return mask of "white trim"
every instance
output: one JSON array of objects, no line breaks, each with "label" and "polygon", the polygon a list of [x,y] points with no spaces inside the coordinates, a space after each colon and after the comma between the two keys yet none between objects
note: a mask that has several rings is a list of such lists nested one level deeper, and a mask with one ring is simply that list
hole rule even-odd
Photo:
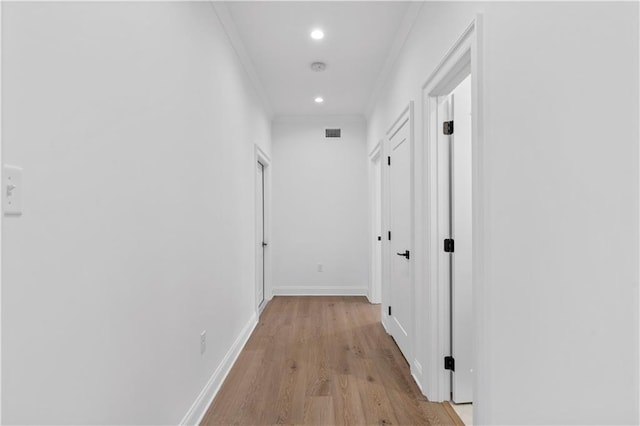
[{"label": "white trim", "polygon": [[368,291],[367,287],[339,286],[295,286],[297,287],[289,286],[273,287],[273,295],[278,296],[367,296]]},{"label": "white trim", "polygon": [[[4,424],[2,414],[2,367],[2,360],[3,346],[2,341],[2,309],[2,261],[1,263],[2,255],[2,227],[3,221],[0,217],[0,424]],[[2,153],[4,150],[4,141],[2,137],[2,103],[3,105],[2,96],[2,56],[1,52],[2,40],[2,16],[3,2],[0,0],[0,167],[3,167],[3,158]]]},{"label": "white trim", "polygon": [[349,122],[358,123],[366,122],[366,116],[358,114],[352,114],[338,115],[334,114],[328,115],[308,115],[303,114],[299,115],[278,115],[274,117],[272,121],[275,123],[284,123],[317,122],[327,123],[328,122],[337,121],[341,123]]},{"label": "white trim", "polygon": [[212,7],[229,40],[230,44],[236,53],[240,62],[244,69],[269,117],[273,119],[273,108],[270,102],[263,85],[256,71],[256,67],[248,54],[237,29],[235,22],[225,2],[219,1],[209,0],[209,3]]},{"label": "white trim", "polygon": [[192,405],[179,424],[182,425],[199,425],[227,376],[252,333],[258,323],[257,317],[254,313],[248,322],[244,327],[229,350]]},{"label": "white trim", "polygon": [[422,393],[424,394],[423,389],[421,382],[418,377],[414,372],[415,371],[411,370],[410,373],[416,384]]},{"label": "white trim", "polygon": [[365,107],[366,117],[370,117],[386,84],[390,74],[403,48],[425,2],[414,1],[409,4],[396,33],[394,40],[383,65],[377,77],[371,92],[371,95]]},{"label": "white trim", "polygon": [[[270,156],[257,144],[255,144],[253,171],[256,167],[256,163],[260,162],[263,166],[264,190],[264,226],[263,233],[266,242],[270,244],[272,235],[271,229],[272,225],[272,164]],[[264,278],[264,301],[259,305],[257,300],[253,300],[257,315],[259,316],[266,305],[267,301],[273,297],[272,288],[272,276],[271,247],[269,244],[264,252]],[[254,194],[258,189],[254,188]],[[253,210],[256,211],[256,205]],[[256,234],[256,241],[258,237]]]},{"label": "white trim", "polygon": [[488,302],[489,296],[486,290],[485,260],[489,255],[485,230],[488,204],[484,174],[489,166],[483,148],[483,115],[481,45],[482,17],[477,15],[422,86],[424,145],[425,149],[421,159],[424,171],[423,184],[426,190],[426,210],[421,219],[427,225],[422,236],[426,242],[426,251],[422,261],[426,291],[417,303],[425,308],[418,312],[426,317],[416,319],[423,324],[428,324],[425,333],[427,337],[425,361],[426,371],[425,395],[432,401],[444,401],[450,399],[450,373],[442,368],[442,358],[449,350],[447,346],[450,325],[448,316],[449,308],[448,285],[440,281],[441,269],[439,262],[441,255],[438,225],[438,181],[437,125],[435,121],[437,110],[437,96],[448,94],[462,78],[470,73],[472,77],[473,122],[472,127],[473,152],[472,156],[473,178],[473,264],[474,290],[473,297],[475,379],[474,384],[474,419],[481,423],[488,406],[486,387],[488,379],[489,334],[487,328]]}]

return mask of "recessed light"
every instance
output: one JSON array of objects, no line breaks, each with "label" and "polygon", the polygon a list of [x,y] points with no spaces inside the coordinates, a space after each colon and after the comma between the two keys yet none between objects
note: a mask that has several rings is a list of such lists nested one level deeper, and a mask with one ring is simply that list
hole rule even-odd
[{"label": "recessed light", "polygon": [[313,62],[311,65],[311,69],[316,72],[320,72],[325,71],[326,67],[326,64],[323,62]]},{"label": "recessed light", "polygon": [[324,38],[324,33],[323,31],[319,29],[316,29],[312,31],[310,35],[312,39],[319,40]]},{"label": "recessed light", "polygon": [[317,97],[313,100],[317,103],[323,103],[324,101],[325,100],[321,97]]}]

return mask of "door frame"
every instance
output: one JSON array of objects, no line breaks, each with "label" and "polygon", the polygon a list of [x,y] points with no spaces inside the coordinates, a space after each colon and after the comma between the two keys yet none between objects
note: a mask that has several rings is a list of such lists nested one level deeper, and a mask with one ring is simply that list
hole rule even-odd
[{"label": "door frame", "polygon": [[[4,220],[4,211],[1,218],[0,216],[0,424],[3,424],[2,409],[2,368],[1,370],[2,362],[3,347],[2,342],[2,325],[1,321],[2,315],[2,247],[2,231]],[[0,50],[0,167],[4,166],[2,152],[4,151],[3,146],[4,141],[2,138],[2,100],[2,62],[1,47]],[[2,16],[3,2],[0,0],[0,47],[2,44]],[[2,182],[4,182],[4,176],[2,176]]]},{"label": "door frame", "polygon": [[[382,249],[383,241],[380,241],[380,258],[376,260],[376,247],[378,243],[377,238],[378,234],[375,223],[377,218],[380,224],[380,233],[383,233],[382,228],[384,228],[383,215],[383,193],[382,164],[383,146],[384,140],[380,140],[371,151],[369,155],[370,208],[370,259],[371,265],[369,277],[369,283],[368,298],[371,304],[380,304],[382,299],[383,265],[382,267],[383,260]],[[380,162],[380,166],[379,182],[376,182],[375,164],[377,160]],[[379,285],[375,284],[376,262],[380,274],[379,281]],[[376,197],[379,197],[379,203],[376,203]],[[380,205],[380,210],[376,212],[378,205]]]},{"label": "door frame", "polygon": [[422,87],[424,151],[421,160],[424,165],[423,183],[426,194],[426,211],[421,219],[426,226],[422,237],[426,243],[423,270],[425,292],[421,296],[420,304],[427,308],[419,311],[424,316],[417,319],[425,326],[424,333],[427,351],[425,358],[427,369],[424,393],[433,401],[450,401],[450,372],[444,369],[443,360],[450,350],[450,326],[449,283],[446,279],[444,253],[438,238],[440,234],[439,217],[442,213],[439,198],[437,97],[451,92],[466,76],[471,75],[472,107],[472,199],[473,219],[472,242],[474,286],[473,290],[474,354],[475,375],[474,380],[474,418],[481,420],[485,409],[490,406],[488,389],[491,375],[488,361],[490,354],[488,322],[490,296],[487,291],[487,272],[484,266],[489,258],[486,219],[489,215],[487,199],[488,191],[486,187],[488,164],[484,148],[484,121],[482,29],[482,15],[478,14],[446,54]]},{"label": "door frame", "polygon": [[[2,217],[0,217],[0,424],[3,424],[2,409],[2,346],[2,278],[2,229],[4,222],[4,212],[2,212]],[[2,60],[2,56],[1,52],[2,50],[0,47],[0,167],[4,168],[4,164],[2,156],[2,152],[4,151],[4,139],[2,139]],[[2,10],[4,6],[2,1],[0,1],[0,46],[2,46]],[[4,182],[4,176],[2,176],[2,182]]]},{"label": "door frame", "polygon": [[[256,164],[259,163],[263,165],[262,171],[263,175],[264,218],[263,235],[258,235],[257,226],[254,233],[255,243],[265,241],[271,244],[271,188],[272,184],[271,169],[271,160],[269,155],[255,143],[255,150],[254,161],[252,166],[254,171],[254,211],[256,215],[258,211],[258,207],[255,203],[257,193],[259,189],[255,184],[257,173]],[[264,269],[264,275],[263,279],[264,287],[264,303],[258,304],[256,287],[254,289],[254,305],[256,309],[256,314],[259,316],[273,296],[271,277],[272,274],[271,267],[270,245],[264,249],[264,257],[263,261]],[[259,271],[256,269],[255,285],[257,285]],[[253,265],[257,265],[257,254]]]}]

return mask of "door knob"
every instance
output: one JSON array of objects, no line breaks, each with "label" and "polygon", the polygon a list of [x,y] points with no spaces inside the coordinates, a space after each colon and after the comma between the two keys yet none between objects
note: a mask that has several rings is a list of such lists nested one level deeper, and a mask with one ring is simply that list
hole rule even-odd
[{"label": "door knob", "polygon": [[410,254],[409,250],[407,250],[403,253],[397,253],[398,256],[401,256],[406,257],[407,260],[410,259]]},{"label": "door knob", "polygon": [[263,242],[262,243],[262,247],[266,247],[268,244],[269,243]]}]

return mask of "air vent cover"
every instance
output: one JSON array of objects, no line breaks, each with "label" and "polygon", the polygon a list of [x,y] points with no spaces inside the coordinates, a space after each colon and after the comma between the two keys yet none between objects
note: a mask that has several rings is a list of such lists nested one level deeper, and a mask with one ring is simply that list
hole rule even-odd
[{"label": "air vent cover", "polygon": [[326,129],[325,130],[325,137],[328,138],[340,138],[341,136],[341,129],[337,128],[330,129],[328,128]]}]

